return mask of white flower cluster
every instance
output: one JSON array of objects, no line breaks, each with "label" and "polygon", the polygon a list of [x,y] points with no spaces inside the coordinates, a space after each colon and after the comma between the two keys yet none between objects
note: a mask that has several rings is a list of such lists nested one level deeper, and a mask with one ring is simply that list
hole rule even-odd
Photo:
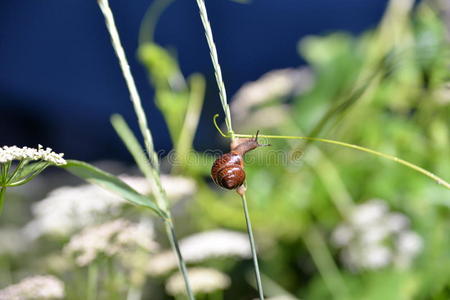
[{"label": "white flower cluster", "polygon": [[260,107],[266,103],[275,99],[284,98],[293,95],[299,94],[307,90],[312,86],[313,78],[311,71],[307,68],[289,68],[270,71],[255,81],[244,84],[239,90],[233,98],[231,102],[231,111],[237,123],[246,123],[249,119],[253,119],[249,113],[256,114],[254,118],[266,116],[263,120],[275,126],[277,120],[281,120],[286,117],[287,110],[281,109],[284,107],[271,107],[261,108],[257,114],[254,112],[256,107]]},{"label": "white flower cluster", "polygon": [[[168,198],[172,201],[177,201],[185,197],[188,197],[195,193],[196,189],[195,182],[191,179],[184,177],[180,176],[176,176],[161,174],[161,183],[163,187],[166,192]],[[128,184],[141,194],[147,195],[152,192],[152,187],[150,182],[144,177],[138,177],[126,175],[121,175],[119,178]]]},{"label": "white flower cluster", "polygon": [[22,281],[16,284],[12,285],[0,290],[0,300],[20,300],[43,299],[60,299],[64,298],[64,285],[62,281],[57,278],[53,276],[45,275],[41,275],[39,276],[34,276],[23,279]]},{"label": "white flower cluster", "polygon": [[[63,235],[67,235],[80,228],[96,224],[106,216],[110,219],[118,216],[121,208],[127,202],[115,194],[99,187],[88,184],[73,187],[67,186],[61,187],[54,190],[44,199],[33,205],[32,210],[34,218],[25,228],[24,232],[30,239],[34,239],[46,234]],[[169,199],[175,201],[193,194],[196,188],[193,180],[178,176],[162,175],[162,183],[167,192]],[[120,179],[142,194],[147,194],[151,193],[151,185],[146,178],[137,176],[121,175]]]},{"label": "white flower cluster", "polygon": [[104,216],[113,217],[118,215],[120,211],[120,207],[127,203],[118,196],[97,186],[87,184],[74,187],[61,187],[54,190],[44,199],[36,203],[32,207],[32,212],[35,218],[27,224],[24,230],[25,235],[31,239],[34,239],[46,234],[61,235],[67,235],[80,228],[92,225],[98,222]]},{"label": "white flower cluster", "polygon": [[[190,268],[188,272],[192,290],[194,294],[205,293],[210,293],[219,290],[223,290],[229,287],[231,282],[230,278],[225,274],[217,270],[210,268]],[[174,296],[179,295],[185,293],[185,284],[182,276],[180,273],[176,273],[167,280],[166,285],[166,289],[167,293]]]},{"label": "white flower cluster", "polygon": [[44,149],[42,145],[39,145],[37,149],[33,148],[25,147],[20,148],[16,146],[4,146],[0,148],[0,163],[4,163],[9,162],[15,160],[30,160],[37,161],[39,160],[48,162],[57,165],[64,165],[67,163],[63,158],[64,154],[62,153],[58,154],[53,152],[51,148],[46,148]]},{"label": "white flower cluster", "polygon": [[[213,230],[189,236],[179,241],[180,250],[186,262],[191,263],[197,263],[211,258],[226,257],[236,257],[247,258],[251,257],[251,251],[249,242],[247,237],[244,233],[225,230]],[[150,261],[148,267],[148,272],[153,275],[156,276],[164,274],[177,267],[177,259],[171,250],[168,250],[153,256]]]},{"label": "white flower cluster", "polygon": [[422,238],[416,233],[409,229],[409,219],[404,215],[400,213],[390,212],[385,202],[378,199],[373,199],[363,204],[356,206],[350,216],[348,221],[338,226],[334,231],[332,235],[332,240],[335,246],[342,249],[341,254],[342,262],[351,270],[355,272],[366,269],[379,269],[391,265],[402,268],[408,267],[420,252],[423,246]]},{"label": "white flower cluster", "polygon": [[103,254],[107,256],[112,256],[121,253],[122,251],[142,249],[148,252],[156,250],[159,246],[152,238],[154,234],[152,225],[151,227],[147,221],[140,224],[135,224],[123,219],[119,219],[97,226],[87,228],[80,233],[72,237],[70,241],[64,248],[64,253],[69,256],[75,256],[77,265],[81,266],[85,266],[91,263],[98,255]]}]

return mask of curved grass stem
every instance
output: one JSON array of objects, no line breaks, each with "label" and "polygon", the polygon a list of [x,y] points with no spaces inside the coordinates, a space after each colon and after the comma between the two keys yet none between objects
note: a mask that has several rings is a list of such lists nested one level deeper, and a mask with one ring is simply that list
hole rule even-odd
[{"label": "curved grass stem", "polygon": [[245,193],[241,195],[241,196],[246,222],[248,234],[250,242],[252,255],[253,260],[257,286],[259,294],[260,300],[264,300],[264,295],[259,268],[258,260],[257,256],[256,247],[253,235],[251,222],[249,214],[248,209]]},{"label": "curved grass stem", "polygon": [[[294,139],[303,140],[314,141],[336,145],[364,152],[401,164],[422,174],[432,179],[437,183],[441,185],[450,190],[450,183],[446,181],[442,178],[427,170],[412,163],[392,155],[387,154],[364,147],[348,143],[327,139],[311,137],[295,136],[268,135],[259,134],[259,137],[271,139]],[[222,136],[227,138],[231,138],[231,135],[224,134],[220,129],[218,125],[216,120],[218,116],[217,114],[213,117],[213,121],[216,128]],[[238,134],[234,133],[232,137],[239,138],[250,138],[254,136],[247,134]]]}]

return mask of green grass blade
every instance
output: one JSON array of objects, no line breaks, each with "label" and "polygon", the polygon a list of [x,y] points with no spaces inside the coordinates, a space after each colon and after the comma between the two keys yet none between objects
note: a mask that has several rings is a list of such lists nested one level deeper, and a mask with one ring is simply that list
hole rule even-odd
[{"label": "green grass blade", "polygon": [[73,160],[68,160],[66,165],[60,166],[74,175],[83,179],[91,183],[99,186],[120,196],[133,204],[149,208],[165,220],[167,217],[166,213],[159,209],[153,201],[137,192],[127,184],[115,176],[97,168],[85,162]]},{"label": "green grass blade", "polygon": [[119,136],[134,159],[137,165],[141,171],[147,178],[152,180],[152,168],[149,161],[148,161],[147,157],[142,149],[140,144],[122,116],[118,114],[114,114],[111,118],[111,122],[116,132]]}]

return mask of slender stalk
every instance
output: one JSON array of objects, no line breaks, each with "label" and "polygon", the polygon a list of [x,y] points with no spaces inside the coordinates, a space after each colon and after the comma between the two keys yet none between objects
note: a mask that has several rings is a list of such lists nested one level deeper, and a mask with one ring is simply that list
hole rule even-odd
[{"label": "slender stalk", "polygon": [[123,48],[120,39],[111,9],[110,9],[108,0],[97,0],[100,8],[105,18],[105,22],[111,38],[112,44],[119,61],[121,69],[127,85],[130,94],[130,98],[134,108],[138,121],[139,127],[143,135],[145,145],[149,159],[154,168],[159,169],[159,162],[154,147],[152,136],[148,126],[147,118],[141,104],[141,100],[136,87],[134,79],[131,73],[129,65]]},{"label": "slender stalk", "polygon": [[218,58],[217,50],[214,41],[211,26],[209,21],[205,4],[204,0],[196,0],[199,10],[201,19],[205,32],[206,39],[210,50],[210,54],[212,62],[215,72],[215,76],[219,90],[220,99],[225,115],[225,121],[227,128],[228,133],[233,137],[233,133],[232,126],[230,109],[227,100],[227,96],[225,86],[223,81],[221,69]]},{"label": "slender stalk", "polygon": [[139,44],[141,45],[145,43],[149,43],[153,42],[154,38],[154,34],[156,26],[157,21],[166,8],[175,0],[154,0],[150,5],[145,14],[141,23],[139,35]]},{"label": "slender stalk", "polygon": [[8,175],[12,162],[10,161],[5,163],[0,163],[0,184],[5,185],[7,185],[6,184],[8,180]]},{"label": "slender stalk", "polygon": [[139,95],[123,48],[120,39],[113,15],[109,5],[108,0],[97,0],[100,8],[105,18],[105,23],[111,37],[112,45],[118,58],[122,72],[130,94],[130,98],[134,108],[138,121],[139,127],[144,139],[145,147],[150,163],[150,172],[144,174],[149,178],[150,176],[154,188],[153,190],[158,206],[166,212],[169,219],[165,219],[166,228],[167,234],[173,249],[176,253],[180,270],[182,272],[185,283],[188,296],[191,300],[195,299],[192,293],[184,261],[180,252],[173,227],[167,201],[164,190],[161,184],[159,173],[159,162],[157,154],[154,149],[153,139],[149,129],[147,119],[141,103],[141,100]]},{"label": "slender stalk", "polygon": [[0,214],[1,214],[3,210],[4,201],[6,189],[5,185],[4,187],[3,185],[0,189]]},{"label": "slender stalk", "polygon": [[183,259],[182,256],[176,236],[174,229],[173,224],[170,220],[165,221],[165,226],[167,234],[168,235],[171,246],[175,251],[175,253],[178,259],[178,262],[179,268],[184,279],[186,291],[187,291],[188,297],[190,299],[195,299],[190,285],[187,268]]},{"label": "slender stalk", "polygon": [[[259,137],[263,138],[274,139],[293,139],[314,141],[336,145],[364,152],[380,157],[384,158],[397,163],[401,164],[422,174],[432,179],[437,183],[444,186],[445,188],[450,189],[450,183],[446,181],[442,178],[429,171],[409,162],[394,156],[360,146],[348,143],[327,139],[310,137],[296,136],[269,135],[259,134]],[[225,134],[222,132],[217,124],[216,119],[218,115],[215,115],[213,120],[216,128],[222,136],[229,138],[232,136],[229,134]],[[233,134],[233,138],[252,138],[254,135],[246,134]]]},{"label": "slender stalk", "polygon": [[98,265],[95,263],[89,266],[88,271],[88,278],[87,295],[86,299],[89,300],[95,300],[97,297],[97,293],[98,275],[99,271],[98,269]]},{"label": "slender stalk", "polygon": [[15,169],[12,173],[12,174],[8,176],[6,176],[10,178],[7,178],[7,182],[5,183],[8,183],[13,180],[16,175],[24,165],[25,165],[29,162],[26,160],[20,160],[20,161],[17,165]]},{"label": "slender stalk", "polygon": [[256,279],[257,287],[259,294],[260,299],[262,300],[264,299],[264,295],[259,268],[255,243],[253,235],[251,222],[250,217],[248,211],[247,203],[245,193],[241,195],[241,196],[246,222],[251,248],[252,255],[253,259],[255,273]]}]

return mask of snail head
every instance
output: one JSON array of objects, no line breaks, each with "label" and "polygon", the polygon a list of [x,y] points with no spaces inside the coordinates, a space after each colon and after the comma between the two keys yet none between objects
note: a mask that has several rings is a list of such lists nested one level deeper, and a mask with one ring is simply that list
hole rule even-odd
[{"label": "snail head", "polygon": [[258,139],[259,131],[258,129],[254,138],[244,139],[240,139],[232,143],[231,150],[243,156],[247,152],[257,148],[257,147],[270,146],[270,144],[262,144],[258,143]]}]

